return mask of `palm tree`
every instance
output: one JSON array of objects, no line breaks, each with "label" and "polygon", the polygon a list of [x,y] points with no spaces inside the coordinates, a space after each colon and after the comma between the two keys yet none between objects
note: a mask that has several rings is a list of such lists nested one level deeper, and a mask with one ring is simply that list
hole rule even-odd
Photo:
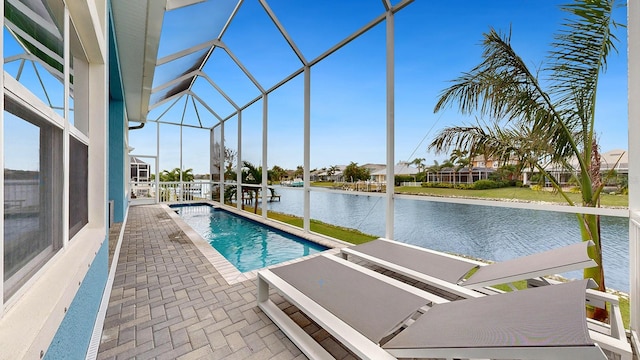
[{"label": "palm tree", "polygon": [[410,164],[417,166],[418,172],[421,172],[422,169],[424,169],[424,161],[427,159],[423,158],[415,158]]},{"label": "palm tree", "polygon": [[[620,25],[611,18],[615,0],[577,0],[559,8],[569,15],[555,36],[545,65],[540,70],[530,70],[511,46],[511,33],[503,34],[492,29],[484,34],[482,62],[453,81],[453,85],[443,91],[435,107],[435,112],[455,104],[462,114],[477,113],[492,120],[490,124],[480,122],[472,126],[445,128],[428,147],[441,152],[451,146],[473,152],[480,148],[502,159],[514,157],[539,170],[570,205],[576,205],[562,189],[559,183],[547,170],[549,164],[558,164],[571,171],[575,170],[582,197],[582,207],[598,207],[600,194],[603,186],[600,180],[600,161],[594,126],[596,93],[599,75],[606,70],[606,58],[615,48],[616,36],[611,32]],[[595,279],[601,290],[605,289],[600,232],[599,215],[577,214],[582,240],[593,240],[596,245],[589,255],[598,263],[597,267],[585,269],[584,276]],[[591,315],[600,320],[607,315],[605,310],[597,309]],[[577,169],[571,168],[568,160],[572,157],[578,160]]]},{"label": "palm tree", "polygon": [[193,169],[191,168],[187,169],[183,171],[177,167],[169,171],[164,169],[160,174],[160,181],[167,182],[176,182],[180,181],[180,176],[182,173],[182,182],[190,182],[194,180]]},{"label": "palm tree", "polygon": [[[256,167],[251,163],[247,161],[243,161],[242,178],[242,184],[262,184],[262,167]],[[258,196],[260,188],[255,187],[251,187],[248,191],[253,192],[255,201],[254,206],[254,213],[258,214],[257,213]]]},{"label": "palm tree", "polygon": [[[458,172],[458,176],[460,176],[459,171],[465,167],[470,166],[469,173],[471,175],[471,159],[468,155],[470,151],[466,150],[454,149],[451,153],[449,161],[455,165],[457,165],[454,170]],[[469,176],[466,182],[472,182]],[[460,177],[459,182],[461,182]]]},{"label": "palm tree", "polygon": [[268,177],[270,181],[281,181],[282,176],[287,173],[284,169],[277,165],[274,165],[271,170],[268,170]]},{"label": "palm tree", "polygon": [[[329,178],[330,178],[336,174],[340,170],[338,165],[331,165],[327,170],[327,174]],[[336,180],[334,179],[333,179],[334,181]]]},{"label": "palm tree", "polygon": [[[426,171],[428,174],[433,172],[437,176],[441,169],[442,168],[438,161],[436,160],[434,160],[434,164],[426,168]],[[429,178],[427,176],[427,182],[429,182]],[[435,178],[437,181],[437,177]]]},{"label": "palm tree", "polygon": [[440,165],[440,169],[441,173],[443,169],[450,169],[452,170],[450,175],[448,176],[449,182],[455,184],[455,164],[449,160],[447,160]]}]

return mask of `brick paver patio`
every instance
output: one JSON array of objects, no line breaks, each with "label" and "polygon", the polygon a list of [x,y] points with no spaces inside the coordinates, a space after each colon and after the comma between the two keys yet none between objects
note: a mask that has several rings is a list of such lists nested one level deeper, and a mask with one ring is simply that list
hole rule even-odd
[{"label": "brick paver patio", "polygon": [[[271,321],[256,305],[256,284],[251,280],[229,285],[162,208],[155,206],[130,206],[112,291],[97,359],[306,359],[298,349]],[[286,303],[281,302],[281,306],[303,327],[337,358],[354,358],[326,333]]]},{"label": "brick paver patio", "polygon": [[[298,349],[256,305],[256,280],[241,281],[230,285],[162,207],[157,205],[130,207],[108,308],[97,359],[307,359]],[[322,329],[272,291],[271,297],[289,316],[337,359],[356,359],[353,355]],[[403,281],[446,297],[446,294],[396,274],[384,272]],[[616,355],[609,354],[612,360]],[[111,232],[117,233],[118,227]]]}]

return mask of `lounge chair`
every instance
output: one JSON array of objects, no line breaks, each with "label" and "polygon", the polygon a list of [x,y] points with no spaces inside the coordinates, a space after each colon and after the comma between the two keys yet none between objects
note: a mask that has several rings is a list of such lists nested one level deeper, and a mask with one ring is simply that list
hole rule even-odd
[{"label": "lounge chair", "polygon": [[[588,247],[593,246],[591,241],[578,243],[507,261],[487,264],[395,241],[381,238],[364,244],[341,249],[344,258],[352,257],[384,268],[434,287],[446,293],[456,295],[463,298],[476,298],[501,292],[487,287],[494,285],[509,284],[514,281],[536,279],[543,284],[553,281],[543,279],[542,276],[593,267],[597,264],[588,256]],[[587,303],[602,308],[608,303],[610,308],[610,324],[589,320],[589,326],[592,331],[592,337],[603,348],[621,355],[623,359],[631,359],[631,348],[627,340],[619,307],[618,297],[597,291],[587,290]]]},{"label": "lounge chair", "polygon": [[[594,245],[591,241],[578,243],[507,261],[487,264],[391,240],[381,238],[367,243],[341,249],[342,257],[352,256],[436,287],[445,288],[454,294],[464,297],[478,297],[478,291],[486,291],[485,287],[500,284],[508,284],[520,280],[526,280],[553,274],[592,267],[597,265],[588,255],[587,248]],[[465,291],[465,289],[471,289],[477,292]],[[452,284],[459,285],[448,287]]]},{"label": "lounge chair", "polygon": [[477,358],[511,359],[607,359],[601,349],[590,337],[585,316],[585,291],[590,281],[585,280],[497,295],[451,302],[335,256],[325,255],[300,262],[258,272],[258,305],[310,359],[332,359],[331,355],[290,319],[269,297],[269,288],[274,287],[289,301],[332,335],[356,355],[365,359],[393,359],[398,357]]}]

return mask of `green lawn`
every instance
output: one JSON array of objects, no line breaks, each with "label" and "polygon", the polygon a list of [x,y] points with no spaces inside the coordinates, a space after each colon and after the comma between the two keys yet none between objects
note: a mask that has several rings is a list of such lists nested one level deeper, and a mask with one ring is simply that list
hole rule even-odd
[{"label": "green lawn", "polygon": [[[512,187],[495,189],[477,190],[470,190],[435,188],[409,187],[396,187],[394,192],[404,194],[427,195],[449,197],[461,197],[491,199],[516,199],[524,201],[539,201],[555,203],[566,204],[565,199],[560,195],[554,192],[548,191],[535,191],[525,187]],[[612,195],[604,193],[601,196],[601,202],[602,206],[615,207],[628,207],[628,195]],[[310,186],[330,188],[335,187],[335,183],[331,182],[313,182]],[[581,202],[580,194],[576,193],[570,193],[569,196],[575,203],[580,204]]]},{"label": "green lawn", "polygon": [[[377,236],[363,233],[357,230],[338,226],[325,223],[317,220],[311,219],[310,222],[311,231],[344,241],[354,244],[359,244],[367,242],[377,238]],[[303,227],[303,219],[299,217],[287,214],[269,211],[267,216],[271,219],[276,220],[301,228]],[[253,212],[253,208],[244,206],[244,209],[249,212]],[[260,207],[256,213],[261,214],[261,211]]]},{"label": "green lawn", "polygon": [[[325,223],[317,220],[311,219],[310,224],[311,231],[354,244],[359,244],[367,242],[377,238],[377,236],[366,234],[354,229],[351,229]],[[303,220],[304,219],[280,213],[269,212],[267,217],[280,221],[287,223],[287,224],[301,228],[303,227]]]},{"label": "green lawn", "polygon": [[312,181],[311,186],[318,187],[325,187],[329,188],[336,187],[336,183],[332,182],[313,182]]},{"label": "green lawn", "polygon": [[[525,187],[521,188],[515,187],[481,190],[468,190],[435,188],[410,187],[396,187],[394,192],[404,194],[428,195],[450,197],[484,198],[489,199],[516,199],[526,201],[537,201],[552,202],[566,204],[565,199],[560,195],[556,193],[548,191],[535,191]],[[601,194],[601,203],[604,206],[619,207],[628,207],[628,195],[617,195]],[[568,194],[572,200],[578,204],[581,202],[580,194],[574,193]]]}]

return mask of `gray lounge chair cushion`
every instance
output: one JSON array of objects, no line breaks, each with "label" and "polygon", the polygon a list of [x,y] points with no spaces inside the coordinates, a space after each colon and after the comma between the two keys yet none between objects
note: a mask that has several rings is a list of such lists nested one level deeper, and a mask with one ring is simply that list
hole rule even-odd
[{"label": "gray lounge chair cushion", "polygon": [[533,346],[552,347],[593,345],[588,332],[585,315],[585,291],[589,280],[581,280],[563,284],[529,289],[515,292],[436,305],[409,327],[382,346],[387,349],[455,348],[476,348]]},{"label": "gray lounge chair cushion", "polygon": [[400,264],[409,269],[452,283],[458,283],[469,271],[478,266],[472,263],[452,257],[440,254],[417,250],[401,244],[395,244],[394,242],[377,239],[373,241],[353,247],[353,250],[396,264]]},{"label": "gray lounge chair cushion", "polygon": [[590,242],[582,242],[558,248],[557,248],[523,257],[501,262],[494,263],[490,265],[481,267],[466,281],[462,285],[468,287],[475,285],[492,285],[509,282],[509,278],[517,277],[523,279],[530,278],[534,276],[552,275],[560,272],[596,266],[596,263],[589,257],[587,249],[592,243]]},{"label": "gray lounge chair cushion", "polygon": [[406,291],[401,291],[396,287],[346,266],[321,256],[272,269],[272,272],[355,329],[372,341],[377,343],[418,310],[427,304],[428,300]]}]

